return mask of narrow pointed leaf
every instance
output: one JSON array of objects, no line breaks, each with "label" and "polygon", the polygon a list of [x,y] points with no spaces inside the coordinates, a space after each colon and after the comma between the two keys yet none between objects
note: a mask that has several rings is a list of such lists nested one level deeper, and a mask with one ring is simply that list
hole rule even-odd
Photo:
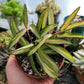
[{"label": "narrow pointed leaf", "polygon": [[44,49],[43,52],[47,54],[56,55],[58,53],[53,50],[48,48],[49,49]]},{"label": "narrow pointed leaf", "polygon": [[41,38],[37,39],[34,41],[37,43],[41,41],[43,39]]},{"label": "narrow pointed leaf", "polygon": [[39,32],[34,24],[31,24],[30,27],[31,27],[31,31],[34,33],[37,38],[40,38]]},{"label": "narrow pointed leaf", "polygon": [[53,44],[71,44],[71,42],[63,39],[59,39],[55,38],[57,39],[48,39],[47,38],[46,43]]},{"label": "narrow pointed leaf", "polygon": [[39,48],[45,43],[46,39],[50,38],[52,35],[53,34],[47,34],[40,43],[31,50],[28,55],[29,56],[35,53],[37,50]]},{"label": "narrow pointed leaf", "polygon": [[[50,7],[49,9],[48,20],[48,24],[54,24],[54,14],[52,9]],[[48,33],[52,33],[54,29],[53,29]]]},{"label": "narrow pointed leaf", "polygon": [[40,33],[41,37],[45,36],[45,35],[57,26],[57,24],[52,24],[54,25],[49,25],[44,28]]},{"label": "narrow pointed leaf", "polygon": [[47,9],[44,15],[42,23],[42,29],[44,29],[46,27],[48,14],[48,9]]},{"label": "narrow pointed leaf", "polygon": [[46,54],[39,48],[38,50],[38,54],[39,54],[43,62],[47,65],[49,66],[47,67],[49,67],[57,73],[58,73],[59,69],[57,64],[56,66],[56,63],[53,61],[55,60],[53,60]]},{"label": "narrow pointed leaf", "polygon": [[26,28],[27,28],[28,24],[28,21],[27,10],[26,4],[24,4],[23,11],[23,20],[25,21],[23,21]]},{"label": "narrow pointed leaf", "polygon": [[65,30],[65,31],[75,28],[80,26],[84,26],[84,21],[80,21],[82,22],[77,22],[69,25]]},{"label": "narrow pointed leaf", "polygon": [[40,30],[42,26],[44,16],[46,12],[49,8],[46,8],[42,13],[39,18],[38,20],[37,27],[39,31],[40,31]]},{"label": "narrow pointed leaf", "polygon": [[79,7],[69,16],[61,27],[60,30],[63,31],[66,29],[73,19],[77,14],[78,10],[79,12],[80,7]]},{"label": "narrow pointed leaf", "polygon": [[77,33],[61,33],[56,36],[58,37],[63,37],[66,38],[64,37],[75,38],[84,38],[84,35]]},{"label": "narrow pointed leaf", "polygon": [[9,55],[14,54],[12,55],[22,54],[28,52],[31,47],[33,47],[33,44],[28,44],[30,45],[27,45],[23,47],[17,49],[8,53]]},{"label": "narrow pointed leaf", "polygon": [[59,78],[58,77],[56,73],[44,63],[43,64],[43,68],[46,73],[51,77],[55,79]]},{"label": "narrow pointed leaf", "polygon": [[11,22],[11,26],[10,24],[11,28],[10,26],[11,30],[12,34],[13,32],[13,36],[15,36],[19,31],[19,29],[17,28],[15,23],[13,19]]},{"label": "narrow pointed leaf", "polygon": [[43,69],[42,61],[38,53],[36,51],[35,53],[36,59],[41,68]]},{"label": "narrow pointed leaf", "polygon": [[35,72],[39,75],[37,76],[41,76],[39,77],[43,78],[39,72],[38,71],[35,65],[33,58],[33,56],[30,56],[30,60],[32,68],[34,71]]},{"label": "narrow pointed leaf", "polygon": [[[16,26],[14,20],[12,20],[11,23],[11,28],[10,26],[13,36],[15,36],[19,31],[19,30]],[[21,37],[19,41],[20,45],[23,46],[28,45],[30,43],[23,37]]]},{"label": "narrow pointed leaf", "polygon": [[54,45],[56,46],[48,44],[47,46],[49,47],[58,53],[71,62],[74,63],[75,61],[73,57],[68,51],[63,48],[59,46]]},{"label": "narrow pointed leaf", "polygon": [[9,49],[14,46],[25,33],[26,31],[26,29],[23,29],[11,40],[9,45],[8,48]]},{"label": "narrow pointed leaf", "polygon": [[57,78],[57,74],[50,68],[43,62],[38,53],[36,53],[36,57],[38,62],[43,69],[49,76],[53,78]]},{"label": "narrow pointed leaf", "polygon": [[49,25],[50,24],[54,24],[54,14],[51,8],[49,8],[48,20]]}]

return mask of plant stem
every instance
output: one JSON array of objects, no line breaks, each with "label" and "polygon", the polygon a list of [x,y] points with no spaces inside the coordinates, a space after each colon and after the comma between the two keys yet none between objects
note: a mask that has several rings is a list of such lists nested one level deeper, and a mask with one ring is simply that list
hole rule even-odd
[{"label": "plant stem", "polygon": [[27,30],[27,34],[31,42],[32,44],[33,42],[29,33],[29,30],[27,28],[26,32]]},{"label": "plant stem", "polygon": [[60,29],[59,31],[55,31],[52,36],[53,38],[56,34],[61,33]]}]

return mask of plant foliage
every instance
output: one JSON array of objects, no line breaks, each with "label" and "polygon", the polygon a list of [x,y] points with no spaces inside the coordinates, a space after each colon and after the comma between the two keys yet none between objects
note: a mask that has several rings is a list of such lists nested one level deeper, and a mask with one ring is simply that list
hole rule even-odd
[{"label": "plant foliage", "polygon": [[20,1],[11,0],[7,2],[3,4],[2,3],[1,12],[1,16],[2,18],[6,18],[11,17],[15,20],[16,24],[20,24],[19,25],[21,24],[23,20],[23,14],[22,13],[23,9],[22,11],[23,7],[20,3]]},{"label": "plant foliage", "polygon": [[[31,38],[31,34],[30,36],[28,28],[26,29],[26,28],[22,30],[19,31],[15,26],[15,23],[13,26],[12,24],[11,30],[13,34],[13,38],[10,43],[9,45],[9,49],[14,46],[17,42],[22,45],[22,47],[15,50],[16,51],[9,52],[9,54],[21,54],[21,52],[24,53],[26,52],[28,57],[30,57],[32,69],[41,77],[42,77],[38,71],[35,65],[35,63],[33,59],[34,59],[34,55],[35,56],[37,61],[40,66],[44,71],[47,74],[51,77],[53,78],[57,78],[58,77],[57,73],[58,73],[60,69],[59,70],[59,65],[56,64],[54,60],[50,57],[51,53],[53,55],[58,53],[59,54],[69,61],[69,62],[74,63],[75,61],[73,57],[70,52],[71,51],[67,51],[62,45],[66,45],[68,46],[74,44],[66,39],[64,38],[84,38],[84,36],[80,34],[72,33],[71,33],[67,31],[75,27],[75,22],[74,24],[70,24],[73,18],[74,18],[78,11],[80,7],[78,7],[70,16],[70,18],[69,16],[63,25],[62,25],[58,31],[59,32],[55,31],[55,33],[51,32],[57,25],[58,24],[51,24],[46,26],[46,24],[45,26],[47,20],[45,19],[48,19],[44,17],[46,17],[46,14],[49,8],[46,8],[42,13],[38,20],[38,23],[36,25],[32,24],[30,26],[31,28],[30,29],[35,36],[35,38],[33,41]],[[25,35],[25,30],[26,30],[26,32],[29,38],[28,41],[22,36]],[[84,22],[83,21],[77,24],[76,22],[76,24],[77,26],[84,25]],[[24,15],[24,17],[28,17],[26,16],[25,15],[27,15],[28,14],[24,14]],[[51,52],[47,52],[48,49]],[[11,22],[13,25],[14,21],[13,20],[13,23]],[[25,21],[27,21],[26,18]],[[50,15],[52,16],[51,13]],[[12,46],[11,44],[12,41]],[[23,35],[22,33],[23,31]],[[21,39],[21,43],[20,41]]]}]

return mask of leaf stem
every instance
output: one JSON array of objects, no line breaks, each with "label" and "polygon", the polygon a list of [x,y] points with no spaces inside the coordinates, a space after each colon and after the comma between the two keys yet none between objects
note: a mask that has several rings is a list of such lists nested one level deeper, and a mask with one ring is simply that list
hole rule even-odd
[{"label": "leaf stem", "polygon": [[26,28],[27,34],[31,42],[32,44],[33,42],[29,33],[29,30],[27,29]]},{"label": "leaf stem", "polygon": [[53,38],[56,34],[61,33],[60,29],[59,31],[54,31],[53,35],[52,36]]}]

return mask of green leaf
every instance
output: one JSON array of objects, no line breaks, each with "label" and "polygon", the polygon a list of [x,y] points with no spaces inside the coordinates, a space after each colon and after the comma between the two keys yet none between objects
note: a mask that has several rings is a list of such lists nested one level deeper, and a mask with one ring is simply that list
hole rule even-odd
[{"label": "green leaf", "polygon": [[19,40],[25,33],[26,31],[25,27],[24,29],[23,29],[11,40],[9,45],[8,48],[9,49],[13,47]]},{"label": "green leaf", "polygon": [[63,39],[54,38],[56,39],[48,39],[47,38],[46,43],[53,44],[71,44],[71,42]]},{"label": "green leaf", "polygon": [[30,60],[32,68],[34,71],[35,72],[39,75],[37,76],[41,76],[39,77],[43,78],[39,72],[38,71],[35,65],[33,58],[33,56],[30,56]]},{"label": "green leaf", "polygon": [[82,22],[76,22],[74,23],[69,25],[65,30],[65,31],[75,28],[80,26],[84,26],[84,21],[80,21]]},{"label": "green leaf", "polygon": [[13,19],[11,21],[11,25],[10,26],[12,27],[10,27],[13,34],[14,37],[19,31],[19,29],[17,28],[15,23]]},{"label": "green leaf", "polygon": [[57,64],[56,66],[56,63],[53,61],[55,60],[53,60],[46,54],[39,48],[38,51],[38,55],[39,53],[40,57],[45,64],[57,73],[58,73],[59,69]]},{"label": "green leaf", "polygon": [[[10,26],[13,36],[15,36],[19,31],[19,30],[16,26],[14,20],[12,20],[11,23],[11,28]],[[23,37],[21,37],[19,41],[20,45],[23,46],[28,45],[30,43]]]},{"label": "green leaf", "polygon": [[36,53],[36,57],[39,64],[48,75],[53,78],[57,78],[57,74],[50,68],[43,62],[38,53]]},{"label": "green leaf", "polygon": [[61,27],[60,30],[63,31],[66,29],[73,19],[77,14],[78,10],[79,12],[80,7],[79,7],[69,16]]},{"label": "green leaf", "polygon": [[45,9],[40,16],[38,20],[37,27],[40,32],[41,26],[42,28],[43,19],[45,14],[49,8],[49,7]]},{"label": "green leaf", "polygon": [[46,26],[40,33],[41,37],[43,37],[49,32],[57,26],[57,24],[53,24]]},{"label": "green leaf", "polygon": [[[49,9],[48,20],[48,24],[54,24],[54,14],[52,9],[50,7]],[[53,32],[53,28],[52,30],[48,33],[52,33]]]},{"label": "green leaf", "polygon": [[26,28],[27,28],[28,24],[28,21],[27,10],[26,4],[24,4],[23,11],[23,20],[25,21],[23,21]]},{"label": "green leaf", "polygon": [[54,24],[54,14],[52,9],[50,7],[49,9],[48,20],[49,25],[50,24]]},{"label": "green leaf", "polygon": [[44,29],[46,27],[48,14],[48,9],[47,9],[43,17],[42,25],[42,29]]},{"label": "green leaf", "polygon": [[47,54],[56,55],[58,53],[53,50],[48,48],[49,49],[44,49],[43,52]]},{"label": "green leaf", "polygon": [[13,35],[10,29],[8,30],[7,31],[7,35],[12,38],[13,38]]},{"label": "green leaf", "polygon": [[63,48],[59,46],[47,44],[49,45],[46,45],[58,53],[71,62],[74,63],[75,61],[73,57],[68,51]]},{"label": "green leaf", "polygon": [[52,35],[53,34],[47,34],[40,43],[31,50],[28,55],[29,56],[35,53],[37,50],[39,48],[45,43],[46,39],[50,38]]},{"label": "green leaf", "polygon": [[31,31],[34,33],[37,38],[40,38],[39,32],[34,24],[31,24],[30,27],[31,27]]},{"label": "green leaf", "polygon": [[27,45],[23,47],[22,47],[10,52],[8,52],[9,55],[14,54],[12,55],[22,54],[28,52],[31,46],[32,48],[33,44],[28,44],[30,45]]},{"label": "green leaf", "polygon": [[64,38],[62,37],[66,38],[64,37],[75,38],[84,38],[84,35],[77,33],[64,33],[66,32],[58,34],[57,33],[57,37],[59,37]]}]

